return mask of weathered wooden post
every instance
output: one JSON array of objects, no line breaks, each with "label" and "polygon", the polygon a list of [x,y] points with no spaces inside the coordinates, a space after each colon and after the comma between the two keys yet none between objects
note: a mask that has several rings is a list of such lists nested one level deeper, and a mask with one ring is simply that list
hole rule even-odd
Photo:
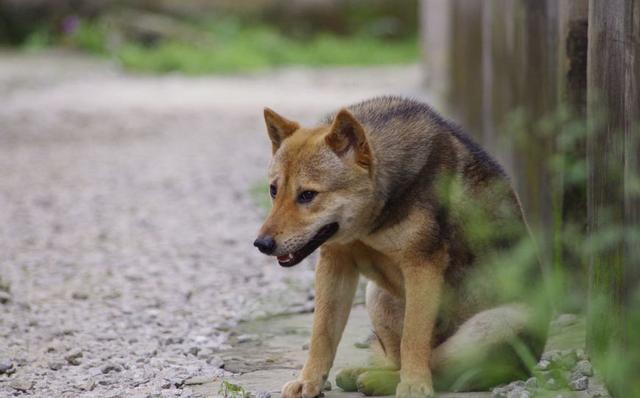
[{"label": "weathered wooden post", "polygon": [[[632,292],[638,288],[638,244],[637,231],[640,215],[638,178],[640,167],[638,160],[638,122],[640,115],[640,1],[634,0],[589,1],[588,88],[588,115],[593,130],[587,140],[589,178],[588,189],[588,226],[592,243],[602,242],[603,235],[613,231],[624,232],[623,237],[604,249],[593,252],[590,258],[590,276],[588,330],[588,348],[596,355],[604,353],[621,343],[623,348],[632,334],[639,332],[629,330],[627,322],[631,309],[628,305]],[[612,388],[625,388],[613,384]],[[623,389],[618,392],[628,392]]]},{"label": "weathered wooden post", "polygon": [[452,62],[450,49],[451,45],[451,2],[448,0],[423,0],[420,4],[422,47],[423,63],[425,66],[425,84],[438,98],[447,101],[449,97],[451,84],[451,77],[450,70]]},{"label": "weathered wooden post", "polygon": [[[557,73],[559,103],[568,114],[568,118],[560,121],[558,134],[564,134],[556,150],[562,160],[556,166],[554,177],[554,203],[557,237],[555,241],[555,263],[560,274],[571,275],[567,278],[562,278],[564,291],[585,292],[588,281],[584,257],[580,255],[583,239],[586,235],[587,216],[586,193],[586,182],[584,178],[575,178],[574,174],[577,167],[586,175],[586,130],[584,126],[586,118],[588,25],[588,0],[560,0],[558,4],[558,64]],[[578,232],[580,237],[564,236],[566,231]],[[578,128],[585,133],[579,134],[569,130]],[[586,304],[585,293],[580,304]]]}]

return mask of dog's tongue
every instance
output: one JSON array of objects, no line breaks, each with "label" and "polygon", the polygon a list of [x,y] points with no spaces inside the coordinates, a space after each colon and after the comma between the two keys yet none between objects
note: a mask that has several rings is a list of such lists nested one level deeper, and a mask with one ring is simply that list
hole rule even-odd
[{"label": "dog's tongue", "polygon": [[278,256],[277,255],[277,260],[281,262],[287,262],[293,260],[293,255],[291,254],[286,254],[288,255]]}]

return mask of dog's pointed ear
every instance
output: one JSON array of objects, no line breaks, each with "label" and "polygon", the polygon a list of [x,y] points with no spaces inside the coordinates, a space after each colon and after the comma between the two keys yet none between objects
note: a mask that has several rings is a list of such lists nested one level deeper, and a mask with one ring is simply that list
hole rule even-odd
[{"label": "dog's pointed ear", "polygon": [[325,140],[327,144],[339,157],[344,158],[349,154],[353,154],[353,158],[356,164],[370,171],[373,161],[373,157],[364,128],[358,120],[346,109],[342,109],[336,115],[330,128],[330,132],[326,135]]},{"label": "dog's pointed ear", "polygon": [[300,128],[299,124],[293,121],[290,121],[269,108],[264,108],[264,116],[269,136],[271,140],[273,153],[275,153],[284,140]]}]

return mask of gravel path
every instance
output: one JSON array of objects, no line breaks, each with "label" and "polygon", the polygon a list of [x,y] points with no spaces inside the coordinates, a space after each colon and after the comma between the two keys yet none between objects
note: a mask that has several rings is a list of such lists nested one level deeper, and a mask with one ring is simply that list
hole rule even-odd
[{"label": "gravel path", "polygon": [[124,74],[108,64],[68,54],[19,55],[0,53],[0,317],[0,396],[82,397],[189,397],[193,393],[181,383],[188,377],[224,372],[219,354],[227,348],[238,321],[266,314],[309,309],[311,296],[311,263],[286,271],[256,252],[250,245],[263,215],[249,193],[264,177],[270,149],[261,118],[262,107],[267,105],[304,123],[313,123],[321,114],[343,104],[384,93],[417,94],[421,76],[415,66],[376,69],[288,70],[252,75],[202,78],[133,76]]}]

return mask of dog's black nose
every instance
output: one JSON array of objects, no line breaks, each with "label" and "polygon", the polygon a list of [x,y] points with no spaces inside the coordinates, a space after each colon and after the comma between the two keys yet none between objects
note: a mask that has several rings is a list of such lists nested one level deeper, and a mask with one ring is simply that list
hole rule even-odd
[{"label": "dog's black nose", "polygon": [[261,252],[265,254],[269,254],[273,253],[276,247],[276,243],[272,237],[270,236],[261,236],[263,237],[259,237],[253,242],[254,246],[258,248]]}]

